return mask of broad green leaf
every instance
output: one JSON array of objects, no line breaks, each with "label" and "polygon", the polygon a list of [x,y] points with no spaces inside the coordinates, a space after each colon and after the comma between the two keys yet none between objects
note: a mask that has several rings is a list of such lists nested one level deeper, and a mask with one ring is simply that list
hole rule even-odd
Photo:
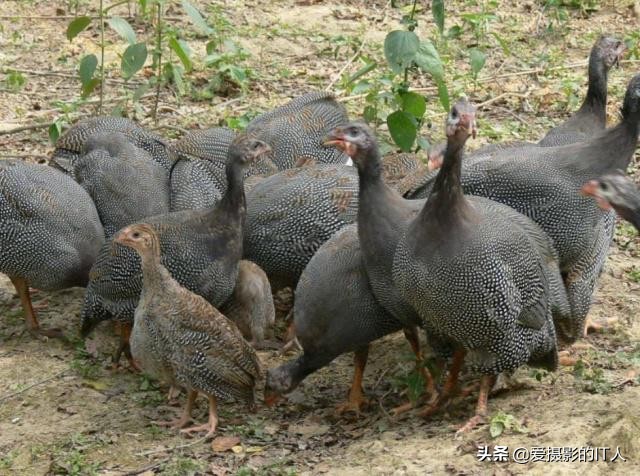
[{"label": "broad green leaf", "polygon": [[385,56],[390,67],[396,74],[402,73],[406,67],[411,66],[420,45],[419,37],[413,31],[407,31],[397,30],[389,33],[386,37],[384,43],[384,50]]},{"label": "broad green leaf", "polygon": [[141,99],[144,95],[150,89],[151,85],[148,83],[144,84],[143,84],[136,89],[133,94],[132,99],[135,102]]},{"label": "broad green leaf", "polygon": [[184,66],[187,72],[192,69],[192,62],[190,58],[190,52],[188,46],[183,41],[179,40],[172,36],[169,40],[169,46],[176,54]]},{"label": "broad green leaf", "polygon": [[481,71],[485,64],[486,60],[486,55],[478,49],[474,48],[469,51],[470,63],[474,77],[477,77],[478,73]]},{"label": "broad green leaf", "polygon": [[140,5],[142,15],[143,14],[145,14],[147,9],[148,4],[148,0],[138,0],[139,5]]},{"label": "broad green leaf", "polygon": [[99,84],[100,86],[100,80],[97,78],[92,78],[87,84],[83,85],[82,90],[82,97],[85,98],[89,96],[95,89]]},{"label": "broad green leaf", "polygon": [[121,60],[121,71],[123,78],[128,79],[130,78],[143,67],[147,57],[147,48],[145,43],[138,43],[131,45],[129,45],[123,54]]},{"label": "broad green leaf", "polygon": [[186,0],[181,1],[183,7],[190,19],[194,24],[197,27],[204,33],[209,34],[213,33],[213,29],[207,24],[205,20],[202,16],[198,9]]},{"label": "broad green leaf", "polygon": [[414,60],[418,67],[423,71],[431,75],[436,81],[444,79],[444,70],[442,62],[437,51],[434,46],[430,41],[427,40],[420,43],[419,47]]},{"label": "broad green leaf", "polygon": [[70,22],[67,28],[66,35],[69,41],[72,41],[75,37],[89,26],[91,22],[91,18],[87,16],[76,17],[72,22]]},{"label": "broad green leaf", "polygon": [[417,135],[417,129],[415,119],[409,113],[402,111],[395,111],[387,116],[387,123],[390,134],[396,144],[405,152],[410,152]]},{"label": "broad green leaf", "polygon": [[62,131],[62,123],[59,119],[50,125],[48,131],[49,137],[52,144],[55,144],[56,142],[60,136]]},{"label": "broad green leaf", "polygon": [[364,108],[363,114],[363,118],[367,123],[371,123],[375,122],[377,115],[377,110],[374,106],[368,105]]},{"label": "broad green leaf", "polygon": [[505,428],[505,425],[500,421],[491,421],[489,430],[492,438],[496,438],[502,434]]},{"label": "broad green leaf", "polygon": [[124,19],[118,16],[114,16],[108,20],[109,25],[126,41],[131,45],[135,44],[137,42],[136,38],[136,34],[130,24]]},{"label": "broad green leaf", "polygon": [[97,67],[98,61],[97,57],[93,54],[90,54],[83,57],[80,62],[79,69],[79,76],[84,89],[92,80]]},{"label": "broad green leaf", "polygon": [[419,136],[417,139],[417,144],[422,150],[427,151],[430,149],[431,145],[430,143],[425,137]]},{"label": "broad green leaf", "polygon": [[426,111],[426,102],[423,96],[417,93],[413,92],[407,92],[401,94],[402,110],[411,114],[419,121],[424,115]]},{"label": "broad green leaf", "polygon": [[438,28],[440,35],[442,35],[444,31],[445,11],[444,0],[432,0],[432,12],[434,20]]},{"label": "broad green leaf", "polygon": [[354,82],[363,76],[374,70],[377,66],[378,65],[374,62],[369,62],[371,63],[368,63],[353,74],[349,77],[348,82],[350,83]]},{"label": "broad green leaf", "polygon": [[436,83],[438,90],[438,94],[440,102],[445,112],[449,112],[450,106],[450,100],[447,86],[443,79],[436,79]]}]

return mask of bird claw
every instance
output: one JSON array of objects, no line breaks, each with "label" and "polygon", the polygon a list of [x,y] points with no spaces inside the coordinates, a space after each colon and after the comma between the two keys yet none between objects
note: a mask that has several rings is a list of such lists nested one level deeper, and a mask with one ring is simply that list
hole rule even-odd
[{"label": "bird claw", "polygon": [[190,434],[204,431],[208,431],[204,437],[206,438],[212,435],[216,432],[216,425],[211,423],[212,422],[207,422],[207,423],[187,428],[181,429],[180,432],[186,435],[192,435]]},{"label": "bird claw", "polygon": [[365,398],[361,395],[360,397],[350,398],[345,402],[337,406],[335,411],[336,415],[341,415],[348,412],[352,412],[356,414],[356,416],[360,416],[362,410],[369,406],[370,402]]},{"label": "bird claw", "polygon": [[482,415],[476,414],[470,419],[462,426],[458,429],[455,435],[456,438],[460,437],[464,434],[474,429],[478,426],[482,424],[486,423],[486,417]]}]

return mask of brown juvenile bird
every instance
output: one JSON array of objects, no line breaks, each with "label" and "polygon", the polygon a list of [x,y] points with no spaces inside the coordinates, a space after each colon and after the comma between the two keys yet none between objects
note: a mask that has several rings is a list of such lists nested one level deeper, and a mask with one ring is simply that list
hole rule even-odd
[{"label": "brown juvenile bird", "polygon": [[135,224],[120,230],[114,241],[132,248],[140,254],[143,279],[143,288],[135,314],[131,342],[133,356],[144,371],[173,385],[184,387],[188,393],[183,415],[169,426],[182,429],[190,419],[193,404],[199,391],[209,399],[209,418],[208,423],[182,430],[187,433],[206,430],[207,436],[215,432],[218,421],[217,412],[217,400],[232,397],[246,401],[250,410],[255,411],[254,394],[256,381],[261,377],[260,363],[253,348],[244,339],[236,326],[203,298],[181,286],[161,263],[160,244],[156,231],[149,224]]}]

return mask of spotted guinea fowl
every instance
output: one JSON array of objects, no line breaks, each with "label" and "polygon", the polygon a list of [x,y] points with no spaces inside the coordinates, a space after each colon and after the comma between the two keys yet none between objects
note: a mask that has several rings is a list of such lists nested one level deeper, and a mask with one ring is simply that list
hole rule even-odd
[{"label": "spotted guinea fowl", "polygon": [[357,215],[358,194],[357,175],[353,167],[343,165],[320,164],[312,166],[286,170],[265,179],[247,193],[247,219],[244,240],[245,258],[258,264],[267,273],[274,291],[286,286],[295,287],[301,273],[318,248],[334,233],[346,224],[354,222]]},{"label": "spotted guinea fowl", "polygon": [[[608,90],[608,72],[614,65],[618,65],[626,48],[623,42],[612,37],[602,36],[596,41],[590,53],[588,71],[588,87],[586,96],[580,108],[563,123],[549,130],[545,136],[536,144],[530,142],[518,141],[486,145],[472,152],[465,159],[466,161],[481,160],[500,150],[533,146],[552,147],[580,142],[603,130],[606,126],[606,110]],[[429,171],[435,170],[442,164],[443,154],[447,143],[442,143],[432,147],[429,156]],[[422,186],[418,181],[409,193],[408,197]],[[435,175],[428,177],[432,179]]]},{"label": "spotted guinea fowl", "polygon": [[55,290],[75,286],[86,286],[88,279],[89,271],[95,260],[104,240],[104,233],[95,205],[84,189],[69,177],[54,169],[12,160],[1,160],[0,165],[0,271],[10,278],[20,298],[30,332],[50,336],[60,336],[60,331],[41,329],[31,304],[29,285],[43,290]]},{"label": "spotted guinea fowl", "polygon": [[260,347],[264,344],[265,332],[275,324],[275,309],[270,285],[267,277],[263,270],[256,264],[243,259],[239,264],[238,276],[232,296],[220,309],[225,316],[235,323],[245,338],[255,347]]},{"label": "spotted guinea fowl", "polygon": [[173,165],[174,159],[166,141],[156,134],[146,130],[130,119],[108,116],[99,116],[78,122],[57,139],[54,152],[49,164],[55,168],[69,174],[73,174],[73,163],[82,155],[86,140],[95,133],[106,132],[119,132],[125,135],[132,144],[150,153],[153,160],[169,171]]},{"label": "spotted guinea fowl", "polygon": [[598,133],[606,127],[606,113],[608,86],[608,73],[612,66],[618,65],[626,48],[623,42],[611,37],[603,36],[597,40],[590,53],[588,71],[588,87],[586,96],[580,108],[565,122],[551,129],[537,144],[544,147],[564,145],[583,141],[590,138],[594,134]]},{"label": "spotted guinea fowl", "polygon": [[[213,208],[175,212],[145,219],[157,232],[160,240],[163,264],[181,285],[202,296],[214,306],[221,306],[232,294],[237,280],[238,264],[242,257],[242,239],[246,210],[245,196],[243,186],[243,170],[246,165],[268,151],[268,146],[262,142],[243,135],[236,138],[230,147],[226,171],[229,185],[223,197]],[[133,315],[142,287],[139,257],[128,248],[117,245],[105,244],[90,274],[90,279],[82,311],[82,334],[86,336],[101,321],[114,318],[121,321],[132,322]],[[121,346],[121,350],[126,350],[126,346]]]},{"label": "spotted guinea fowl", "polygon": [[[580,195],[579,190],[586,181],[617,170],[626,170],[637,146],[640,116],[640,75],[636,75],[629,83],[622,106],[622,119],[616,126],[603,131],[584,142],[558,147],[525,147],[507,150],[498,150],[482,161],[463,162],[461,181],[464,193],[486,197],[509,206],[532,219],[550,236],[559,255],[561,269],[572,311],[572,326],[557,329],[561,338],[570,343],[583,335],[584,325],[598,277],[604,264],[613,234],[615,214],[600,209],[593,200]],[[433,178],[412,198],[424,198],[428,196],[435,183]]]},{"label": "spotted guinea fowl", "polygon": [[447,342],[455,348],[454,359],[446,382],[437,402],[424,413],[429,415],[452,393],[463,359],[473,372],[482,374],[476,414],[460,431],[470,430],[486,416],[488,393],[497,374],[528,364],[554,370],[557,364],[556,340],[552,314],[562,298],[563,289],[553,245],[543,231],[527,218],[506,206],[480,197],[464,197],[460,181],[462,151],[469,136],[475,133],[475,108],[465,100],[459,100],[452,108],[447,121],[447,148],[444,161],[431,194],[418,216],[411,223],[398,244],[393,263],[393,280],[402,297],[412,304],[423,320],[428,337]]},{"label": "spotted guinea fowl", "polygon": [[315,91],[303,95],[292,100],[286,104],[263,114],[252,120],[247,127],[247,132],[268,144],[272,149],[272,159],[279,170],[283,170],[303,165],[308,165],[318,163],[347,163],[347,157],[336,149],[324,147],[322,143],[324,137],[328,131],[348,121],[348,117],[344,106],[336,101],[334,95],[328,92]]},{"label": "spotted guinea fowl", "polygon": [[131,144],[124,134],[117,132],[99,132],[86,139],[84,154],[73,162],[74,174],[79,184],[87,191],[95,203],[107,237],[111,237],[118,230],[145,217],[168,213],[169,209],[169,180],[168,171],[152,160],[149,153]]},{"label": "spotted guinea fowl", "polygon": [[[327,365],[340,355],[353,351],[355,367],[354,377],[347,402],[337,408],[339,413],[349,410],[359,412],[366,403],[362,388],[362,379],[368,355],[369,343],[403,328],[402,324],[380,306],[373,295],[362,261],[356,224],[351,224],[342,228],[321,246],[309,262],[301,276],[295,291],[295,301],[293,313],[296,336],[304,352],[301,356],[267,372],[265,391],[265,402],[270,406],[276,403],[281,396],[292,391],[310,374]],[[417,346],[417,334],[407,334],[412,344]]]},{"label": "spotted guinea fowl", "polygon": [[[392,269],[395,250],[401,234],[423,206],[423,201],[404,199],[399,193],[383,181],[383,163],[376,140],[371,129],[364,124],[355,122],[333,129],[328,135],[326,143],[341,149],[352,159],[357,168],[359,177],[358,232],[363,263],[373,294],[382,307],[409,330],[423,321],[413,307],[399,294],[392,281]],[[433,378],[425,371],[426,380],[431,388]]]},{"label": "spotted guinea fowl", "polygon": [[[137,224],[125,228],[117,234],[115,242],[134,249],[140,255],[143,280],[143,287],[135,313],[132,337],[132,349],[134,357],[141,356],[144,370],[149,370],[156,376],[187,389],[187,402],[182,417],[171,425],[180,428],[187,424],[191,417],[192,406],[199,392],[206,395],[209,401],[209,418],[206,424],[182,430],[184,432],[207,431],[207,436],[215,432],[218,423],[217,408],[218,399],[236,398],[246,402],[251,411],[255,411],[255,385],[261,374],[260,363],[253,349],[244,339],[235,325],[202,297],[181,286],[161,263],[161,245],[155,226],[146,224]],[[155,360],[148,369],[144,365],[150,359]]]},{"label": "spotted guinea fowl", "polygon": [[590,196],[594,197],[597,203],[603,210],[614,209],[620,217],[632,224],[638,230],[640,230],[640,192],[636,184],[629,178],[619,173],[613,173],[601,176],[584,184],[581,190],[584,195]]},{"label": "spotted guinea fowl", "polygon": [[[206,130],[190,132],[186,135],[172,147],[177,157],[176,164],[171,171],[171,207],[173,211],[212,207],[222,196],[226,190],[225,166],[228,149],[235,136],[235,132],[225,128],[212,128]],[[271,154],[265,154],[249,165],[244,171],[245,183],[245,189],[248,190],[249,184],[245,179],[256,176],[263,177],[277,173],[278,169],[271,159]]]},{"label": "spotted guinea fowl", "polygon": [[[300,275],[311,258],[321,245],[340,228],[356,221],[358,204],[358,178],[353,166],[336,164],[319,164],[282,171],[264,179],[247,192],[248,206],[244,246],[246,258],[258,264],[267,274],[274,291],[286,286],[295,287]],[[383,160],[383,177],[393,186],[403,190],[413,179],[412,172],[421,166],[415,158],[391,156]],[[404,175],[405,179],[399,180]]]}]

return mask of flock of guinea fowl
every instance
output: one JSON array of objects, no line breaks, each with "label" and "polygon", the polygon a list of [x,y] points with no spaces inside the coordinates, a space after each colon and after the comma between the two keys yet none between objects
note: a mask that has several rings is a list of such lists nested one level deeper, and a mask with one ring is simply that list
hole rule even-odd
[{"label": "flock of guinea fowl", "polygon": [[[355,351],[355,375],[344,410],[359,411],[366,402],[361,384],[370,341],[403,329],[416,355],[416,367],[425,379],[423,416],[433,415],[459,392],[458,377],[463,368],[479,378],[476,412],[458,431],[470,431],[486,418],[488,397],[498,375],[525,365],[553,370],[562,362],[558,350],[585,335],[590,303],[612,239],[616,213],[638,227],[640,203],[637,189],[625,173],[636,149],[640,116],[640,74],[629,81],[618,124],[606,128],[607,80],[610,68],[619,63],[625,47],[621,41],[602,36],[590,51],[588,93],[580,109],[537,143],[492,144],[464,156],[465,142],[476,135],[476,109],[465,98],[455,102],[445,122],[446,144],[432,150],[427,168],[411,153],[382,158],[373,131],[362,122],[349,122],[343,107],[328,93],[311,92],[255,119],[241,135],[220,127],[192,133],[172,145],[127,119],[102,117],[81,121],[60,137],[49,167],[10,160],[0,161],[0,270],[10,278],[20,297],[29,330],[37,337],[62,335],[59,330],[41,328],[30,301],[29,286],[48,291],[79,285],[87,288],[81,316],[83,336],[104,320],[117,321],[123,350],[133,365],[172,388],[187,391],[183,415],[167,424],[184,432],[216,431],[218,400],[244,400],[253,411],[258,383],[265,381],[264,401],[271,406],[309,375],[343,353]],[[254,349],[263,345],[275,318],[272,293],[285,285],[295,290],[288,337],[304,351],[295,359],[265,373]],[[209,415],[207,423],[187,428],[198,393],[208,397]],[[417,329],[423,329],[442,378],[433,378],[423,360]]]}]

